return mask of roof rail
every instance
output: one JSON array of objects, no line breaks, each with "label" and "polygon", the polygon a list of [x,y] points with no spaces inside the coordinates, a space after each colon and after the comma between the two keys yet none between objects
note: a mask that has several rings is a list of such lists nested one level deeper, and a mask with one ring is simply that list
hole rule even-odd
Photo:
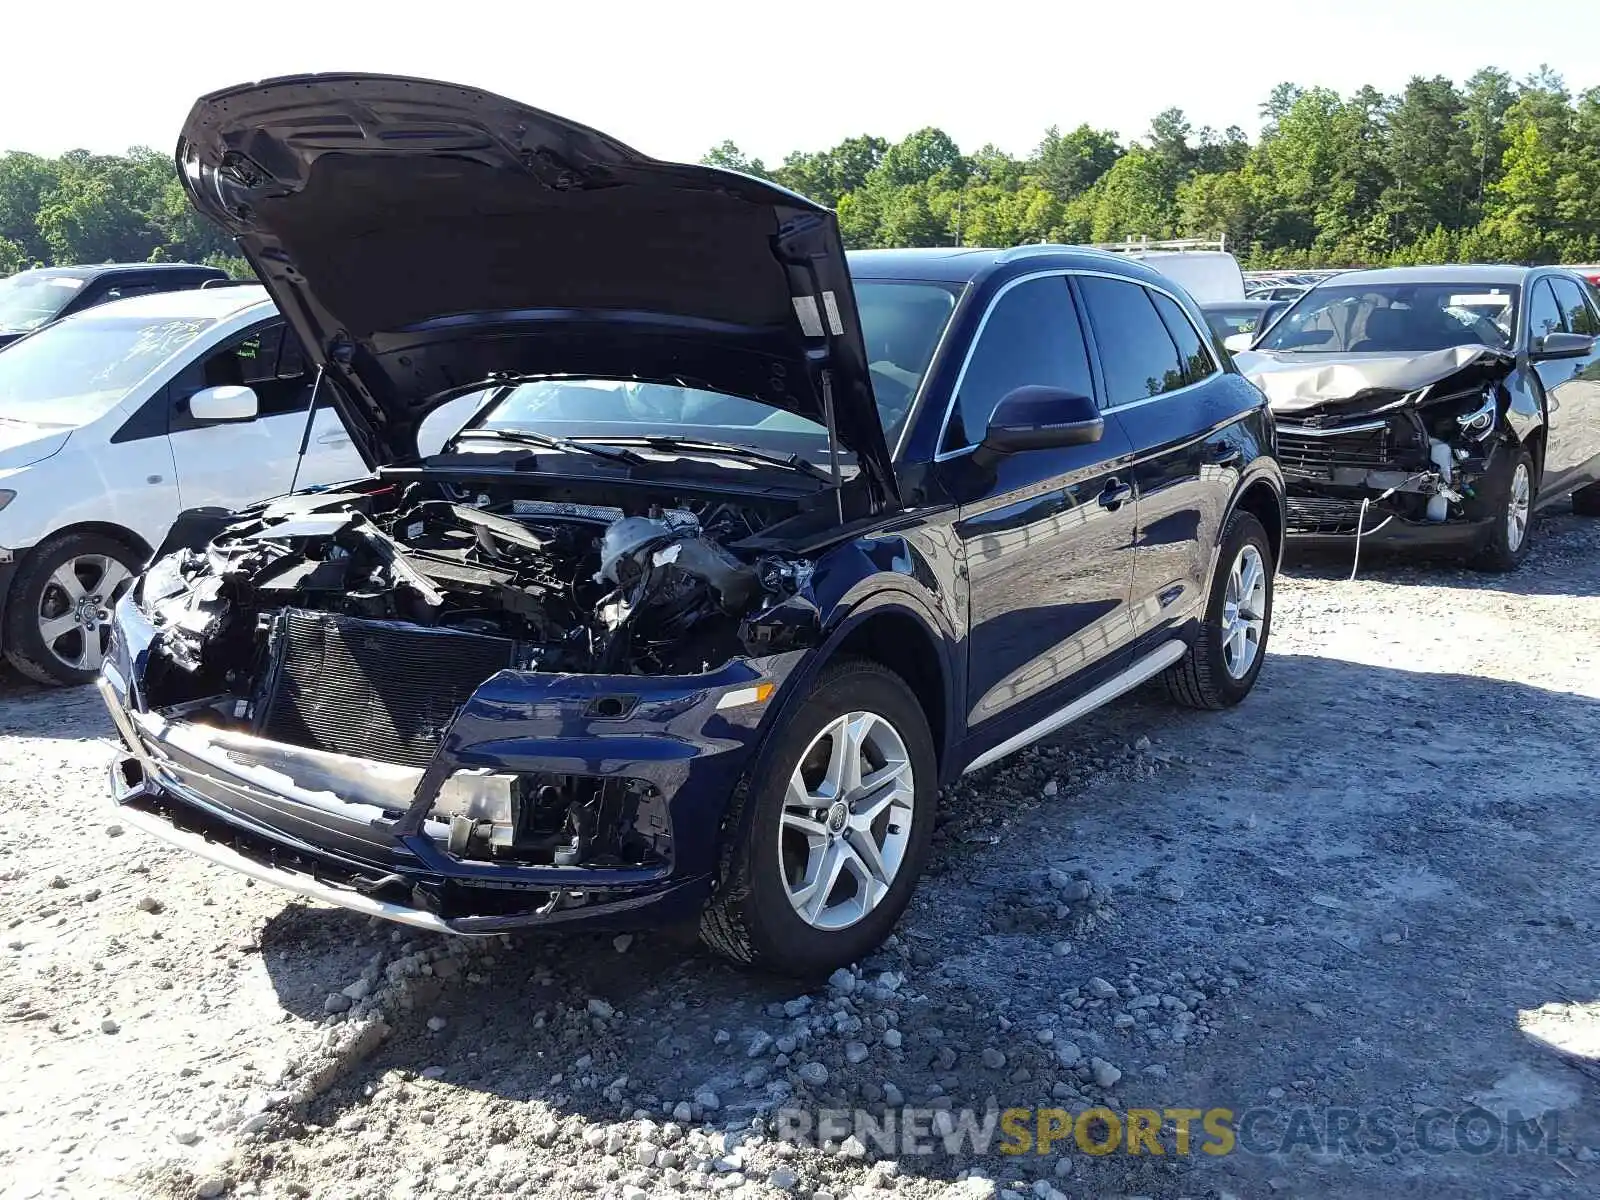
[{"label": "roof rail", "polygon": [[1149,251],[1226,251],[1226,234],[1214,239],[1188,238],[1184,239],[1153,240],[1142,236],[1138,239],[1128,238],[1120,242],[1098,243],[1088,244],[1087,248],[1116,253],[1133,253]]},{"label": "roof rail", "polygon": [[245,280],[230,278],[223,279],[213,278],[203,281],[200,286],[202,290],[206,289],[235,286],[243,286],[260,283],[254,279]]}]

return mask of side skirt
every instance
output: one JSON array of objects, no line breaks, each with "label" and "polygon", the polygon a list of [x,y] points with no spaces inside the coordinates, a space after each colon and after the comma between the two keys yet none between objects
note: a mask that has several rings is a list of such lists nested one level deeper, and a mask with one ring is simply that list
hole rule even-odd
[{"label": "side skirt", "polygon": [[969,773],[989,765],[1074,721],[1134,688],[1182,658],[1189,648],[1183,641],[1173,640],[1164,643],[1135,662],[1129,668],[1026,729],[980,755],[965,768],[963,773]]}]

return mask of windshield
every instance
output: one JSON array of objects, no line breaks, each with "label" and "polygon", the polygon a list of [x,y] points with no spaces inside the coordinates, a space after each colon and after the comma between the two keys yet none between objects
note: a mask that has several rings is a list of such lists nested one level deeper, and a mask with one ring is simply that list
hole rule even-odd
[{"label": "windshield", "polygon": [[1457,283],[1360,284],[1318,287],[1306,293],[1299,303],[1256,345],[1256,350],[1319,353],[1421,353],[1477,344],[1508,351],[1512,345],[1518,299],[1517,287],[1464,281]]},{"label": "windshield", "polygon": [[53,320],[84,285],[85,281],[80,277],[23,272],[0,281],[0,332],[17,332],[26,331]]},{"label": "windshield", "polygon": [[[808,456],[826,451],[826,432],[820,424],[753,400],[669,384],[593,379],[547,379],[511,387],[479,422],[482,428],[535,429],[570,437],[633,436],[676,433],[750,446],[783,444]],[[876,404],[888,444],[894,444],[956,302],[956,290],[939,283],[872,281],[856,283],[855,290]]]},{"label": "windshield", "polygon": [[0,351],[0,418],[49,425],[78,426],[94,420],[114,407],[134,386],[169,357],[189,344],[213,320],[106,316],[96,313],[69,317],[50,328],[20,340]]}]

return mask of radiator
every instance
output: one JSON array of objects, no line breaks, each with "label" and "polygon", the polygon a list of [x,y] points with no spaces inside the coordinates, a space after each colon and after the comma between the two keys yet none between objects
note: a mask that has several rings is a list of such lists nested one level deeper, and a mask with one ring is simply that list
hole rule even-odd
[{"label": "radiator", "polygon": [[276,741],[419,768],[428,765],[459,708],[488,677],[512,664],[516,644],[509,639],[288,608],[280,618],[278,644],[258,722],[260,735]]}]

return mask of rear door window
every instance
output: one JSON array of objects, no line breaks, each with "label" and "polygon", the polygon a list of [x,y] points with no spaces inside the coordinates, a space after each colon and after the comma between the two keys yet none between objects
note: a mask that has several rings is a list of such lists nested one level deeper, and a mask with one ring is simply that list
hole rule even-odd
[{"label": "rear door window", "polygon": [[1187,369],[1149,291],[1136,283],[1097,276],[1086,276],[1079,278],[1105,375],[1107,403],[1112,407],[1153,397],[1186,385],[1188,378]]}]

